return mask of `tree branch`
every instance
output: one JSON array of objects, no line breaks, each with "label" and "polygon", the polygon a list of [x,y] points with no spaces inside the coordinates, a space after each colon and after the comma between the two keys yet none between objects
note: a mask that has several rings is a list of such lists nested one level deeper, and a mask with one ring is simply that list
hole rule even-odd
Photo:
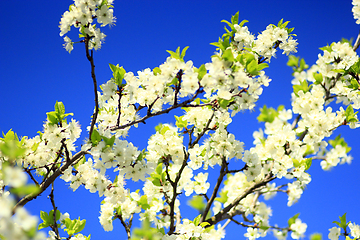
[{"label": "tree branch", "polygon": [[42,193],[54,182],[57,177],[65,171],[68,167],[72,165],[87,153],[86,151],[80,151],[73,156],[70,161],[67,161],[63,166],[59,168],[45,181],[40,184],[40,191],[36,193],[31,193],[22,198],[13,208],[12,212],[14,214],[17,207],[22,206],[23,206],[30,201],[36,198]]},{"label": "tree branch", "polygon": [[267,178],[263,179],[261,182],[255,183],[250,187],[248,188],[239,196],[231,203],[214,216],[204,221],[205,222],[207,222],[211,225],[207,225],[206,227],[210,227],[223,220],[225,215],[234,207],[238,205],[242,199],[243,199],[248,195],[258,188],[265,185],[269,182],[277,178],[271,175],[268,175]]},{"label": "tree branch", "polygon": [[93,114],[92,120],[89,133],[89,138],[91,142],[91,136],[95,125],[99,110],[98,98],[97,89],[97,82],[95,72],[95,68],[93,56],[93,52],[91,49],[91,53],[90,55],[89,49],[89,45],[90,37],[88,36],[85,37],[85,42],[86,56],[91,65],[91,76],[93,80],[94,91],[95,99],[95,111]]},{"label": "tree branch", "polygon": [[210,209],[210,208],[216,197],[219,189],[224,177],[226,174],[226,167],[227,163],[225,159],[225,157],[222,158],[222,163],[219,176],[218,178],[212,194],[209,200],[208,201],[203,214],[201,218],[200,223],[204,222],[205,219]]}]

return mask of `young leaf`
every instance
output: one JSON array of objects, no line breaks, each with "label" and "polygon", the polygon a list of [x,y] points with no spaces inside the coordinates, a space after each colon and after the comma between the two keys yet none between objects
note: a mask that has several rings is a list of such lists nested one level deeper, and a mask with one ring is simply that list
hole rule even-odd
[{"label": "young leaf", "polygon": [[61,102],[56,101],[55,106],[55,111],[58,115],[59,116],[60,116],[65,113],[65,107],[63,103]]},{"label": "young leaf", "polygon": [[198,78],[200,82],[205,75],[206,75],[207,71],[205,67],[205,64],[202,64],[197,70],[198,74]]},{"label": "young leaf", "polygon": [[197,210],[200,212],[204,211],[204,210],[206,206],[205,201],[204,203],[204,198],[202,196],[198,196],[196,195],[194,196],[189,200],[187,202],[188,205]]},{"label": "young leaf", "polygon": [[234,57],[232,52],[231,49],[227,49],[223,52],[222,57],[225,61],[233,62],[234,61]]},{"label": "young leaf", "polygon": [[293,223],[295,223],[296,220],[300,214],[301,213],[298,213],[292,217],[288,220],[288,224],[289,228]]}]

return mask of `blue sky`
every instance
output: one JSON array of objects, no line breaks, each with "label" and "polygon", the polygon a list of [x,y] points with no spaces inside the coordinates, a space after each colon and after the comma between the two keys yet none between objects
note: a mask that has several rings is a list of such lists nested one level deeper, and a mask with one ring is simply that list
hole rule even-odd
[{"label": "blue sky", "polygon": [[[220,22],[239,11],[240,19],[247,19],[249,30],[256,34],[265,29],[268,24],[272,23],[276,24],[281,18],[290,22],[289,26],[293,27],[299,43],[297,55],[303,57],[309,65],[314,63],[321,52],[318,48],[342,38],[356,38],[360,28],[356,25],[351,12],[351,1],[320,0],[286,1],[231,1],[223,0],[195,1],[125,1],[115,0],[114,14],[117,19],[116,26],[104,29],[107,37],[102,49],[94,54],[98,83],[102,84],[112,77],[108,64],[118,64],[128,71],[138,71],[148,67],[153,68],[164,62],[168,54],[165,50],[174,50],[178,47],[189,46],[185,60],[192,60],[197,67],[209,61],[216,48],[208,43],[217,41],[223,33],[224,24]],[[0,19],[2,24],[0,58],[0,131],[6,132],[11,128],[19,135],[32,137],[42,129],[42,125],[46,118],[46,112],[52,111],[56,100],[65,103],[66,111],[74,113],[74,118],[80,122],[83,130],[82,139],[87,136],[85,130],[93,110],[93,94],[89,63],[86,59],[83,45],[77,44],[70,55],[62,46],[63,40],[59,35],[59,23],[61,16],[72,2],[68,0],[56,1],[1,1],[2,12]],[[352,130],[344,127],[336,131],[335,135],[341,133],[352,148],[351,154],[354,158],[352,165],[342,165],[329,172],[323,172],[315,161],[310,171],[313,179],[300,201],[292,207],[286,207],[286,196],[279,195],[268,203],[273,209],[273,216],[270,221],[285,227],[288,218],[301,211],[300,218],[308,224],[307,238],[311,233],[320,232],[327,238],[328,230],[339,216],[347,212],[348,219],[360,224],[360,207],[358,203],[360,184],[357,170],[360,166],[359,130]],[[96,194],[91,194],[82,188],[74,193],[60,179],[56,184],[55,195],[57,204],[62,212],[69,212],[72,218],[87,218],[87,224],[83,234],[92,234],[92,239],[125,239],[125,232],[119,222],[114,224],[115,230],[110,233],[104,233],[98,221],[100,200]],[[290,108],[291,78],[291,69],[286,66],[287,58],[279,52],[277,59],[273,59],[265,73],[273,80],[263,94],[257,104],[260,107],[264,105],[275,107],[282,104]],[[248,149],[252,144],[252,132],[263,126],[256,121],[257,111],[238,114],[231,126],[237,139],[244,142]],[[128,139],[141,149],[146,147],[147,137],[154,133],[154,126],[160,121],[166,122],[173,121],[173,117],[166,116],[155,119],[139,129],[131,131]],[[27,207],[34,214],[39,214],[39,209],[50,211],[51,205],[46,192]],[[232,225],[227,228],[227,239],[241,239],[238,234],[239,227]]]}]

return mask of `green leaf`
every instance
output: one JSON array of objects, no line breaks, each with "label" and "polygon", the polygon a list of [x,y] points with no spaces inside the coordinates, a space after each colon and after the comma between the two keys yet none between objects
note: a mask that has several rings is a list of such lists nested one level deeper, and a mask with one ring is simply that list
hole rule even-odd
[{"label": "green leaf", "polygon": [[170,51],[171,50],[166,50],[170,55],[173,58],[178,59],[184,62],[184,57],[188,48],[190,47],[186,46],[182,51],[180,55],[180,48],[179,46],[176,50],[176,52]]},{"label": "green leaf", "polygon": [[323,77],[321,73],[317,73],[315,72],[314,71],[313,76],[315,80],[316,85],[317,84],[321,84],[323,81]]},{"label": "green leaf", "polygon": [[351,149],[352,148],[348,146],[348,145],[344,139],[345,138],[342,138],[340,134],[333,140],[329,140],[329,144],[334,148],[336,148],[337,145],[339,145],[343,147],[345,147],[346,151],[347,154]]},{"label": "green leaf", "polygon": [[322,240],[322,234],[320,233],[315,233],[311,235],[310,236],[310,240]]},{"label": "green leaf", "polygon": [[122,80],[123,80],[126,73],[126,71],[122,66],[118,68],[116,72],[116,74],[115,83],[119,86],[121,86],[122,82]]},{"label": "green leaf", "polygon": [[205,67],[205,64],[202,64],[199,68],[198,70],[197,68],[198,75],[198,79],[201,80],[202,80],[202,78],[206,75],[207,71]]},{"label": "green leaf", "polygon": [[356,116],[358,112],[356,112],[354,113],[353,107],[350,105],[349,105],[346,110],[345,113],[347,123],[348,122],[357,122],[358,120]]},{"label": "green leaf", "polygon": [[162,127],[160,131],[160,134],[164,135],[166,132],[166,131],[170,130],[170,127],[166,125],[162,125]]},{"label": "green leaf", "polygon": [[279,113],[273,108],[267,108],[267,107],[265,104],[264,107],[260,109],[260,113],[257,119],[260,122],[267,122],[272,123],[276,117],[277,117]]},{"label": "green leaf", "polygon": [[233,62],[234,61],[234,57],[232,52],[231,49],[227,49],[223,52],[222,57],[225,61]]},{"label": "green leaf", "polygon": [[269,67],[270,66],[266,63],[260,63],[262,64],[258,64],[257,70],[260,71],[264,69],[265,68]]},{"label": "green leaf", "polygon": [[137,202],[140,207],[145,210],[150,208],[150,205],[148,203],[147,197],[148,196],[144,195],[142,196],[141,196],[139,201]]},{"label": "green leaf", "polygon": [[346,229],[348,225],[350,222],[347,222],[346,219],[346,212],[345,214],[339,217],[340,221],[341,222],[333,221],[333,223],[334,223],[338,225],[338,226],[346,231]]},{"label": "green leaf", "polygon": [[186,52],[189,47],[190,46],[186,46],[182,51],[180,57],[181,60],[184,61],[184,59]]},{"label": "green leaf", "polygon": [[109,63],[109,66],[113,73],[115,73],[117,69],[117,66],[113,65],[114,64]]},{"label": "green leaf", "polygon": [[220,193],[220,197],[215,198],[215,200],[224,204],[228,199],[227,195],[228,191],[221,191]]},{"label": "green leaf", "polygon": [[305,165],[304,163],[305,167],[305,171],[309,169],[311,167],[312,163],[312,158],[308,158],[304,161]]},{"label": "green leaf", "polygon": [[292,217],[288,220],[288,224],[289,228],[293,223],[295,223],[296,220],[300,214],[301,213],[298,213]]},{"label": "green leaf", "polygon": [[9,191],[12,193],[18,196],[22,197],[29,194],[37,194],[41,191],[40,187],[34,184],[29,184],[27,185],[22,186],[15,188],[13,188]]},{"label": "green leaf", "polygon": [[299,63],[299,57],[297,57],[293,55],[289,55],[287,65],[288,66],[297,68]]},{"label": "green leaf", "polygon": [[98,131],[95,129],[93,129],[93,131],[91,135],[91,141],[93,146],[95,146],[100,142],[102,138]]},{"label": "green leaf", "polygon": [[201,216],[203,215],[200,214],[196,217],[195,217],[193,221],[192,221],[196,227],[197,226],[198,226],[200,222]]},{"label": "green leaf", "polygon": [[208,222],[203,222],[199,225],[203,228],[204,228],[209,225],[212,225]]},{"label": "green leaf", "polygon": [[238,24],[239,15],[239,11],[235,13],[236,14],[232,16],[231,20],[232,24]]},{"label": "green leaf", "polygon": [[255,59],[251,61],[246,67],[247,72],[251,75],[258,75],[258,63],[256,59]]},{"label": "green leaf", "polygon": [[[223,22],[227,24],[231,29],[233,32],[235,29],[232,23],[231,23],[226,20],[221,20],[221,22]],[[226,31],[226,28],[225,29]]]},{"label": "green leaf", "polygon": [[243,27],[244,24],[250,21],[246,20],[243,20],[240,24],[237,24],[241,27]]},{"label": "green leaf", "polygon": [[143,161],[141,160],[145,159],[146,153],[144,148],[139,154],[137,158],[137,161]]},{"label": "green leaf", "polygon": [[153,73],[156,77],[156,75],[161,74],[161,69],[159,67],[155,67],[153,70]]},{"label": "green leaf", "polygon": [[304,59],[302,58],[300,61],[300,71],[307,69],[309,66],[306,64]]},{"label": "green leaf", "polygon": [[57,112],[52,111],[54,112],[49,112],[45,114],[47,114],[47,118],[50,123],[55,125],[59,123],[60,122],[56,113]]},{"label": "green leaf", "polygon": [[69,235],[73,235],[83,230],[85,226],[86,222],[86,220],[80,220],[80,216],[78,219],[71,220],[70,218],[67,218],[64,220],[66,228],[64,229]]},{"label": "green leaf", "polygon": [[56,101],[55,106],[55,111],[57,115],[58,113],[58,116],[60,116],[65,113],[65,107],[63,103],[61,102]]},{"label": "green leaf", "polygon": [[152,183],[156,186],[161,187],[162,185],[160,179],[161,178],[154,178],[152,181]]},{"label": "green leaf", "polygon": [[220,107],[224,109],[228,109],[227,108],[229,104],[232,100],[231,99],[229,100],[219,98],[218,101]]},{"label": "green leaf", "polygon": [[293,90],[295,95],[298,96],[299,96],[298,93],[299,91],[303,91],[305,93],[309,91],[310,90],[310,86],[309,86],[307,81],[305,80],[301,81],[300,80],[300,85],[293,85]]},{"label": "green leaf", "polygon": [[332,50],[331,46],[328,45],[320,48],[319,47],[320,50],[325,51],[332,52]]},{"label": "green leaf", "polygon": [[186,128],[187,127],[187,123],[189,123],[185,120],[183,120],[183,117],[185,116],[181,116],[179,117],[175,115],[176,122],[176,126],[180,129],[181,132],[182,128]]},{"label": "green leaf", "polygon": [[[114,143],[115,139],[115,135],[114,134],[111,138],[107,138],[103,136],[101,136],[104,141],[106,145],[106,147],[112,147]],[[95,129],[94,131],[96,131]]]},{"label": "green leaf", "polygon": [[27,149],[18,146],[15,141],[10,141],[12,142],[7,142],[0,144],[0,151],[1,151],[3,155],[7,156],[9,159],[13,160],[19,158],[23,156],[26,150]]},{"label": "green leaf", "polygon": [[196,196],[194,196],[189,200],[187,202],[188,205],[197,210],[200,212],[203,212],[206,206],[204,199],[202,196],[194,195]]},{"label": "green leaf", "polygon": [[255,56],[253,54],[249,53],[242,53],[244,54],[239,54],[237,58],[240,62],[242,65],[246,67],[251,61],[255,60]]},{"label": "green leaf", "polygon": [[350,85],[346,86],[349,88],[355,90],[359,90],[360,88],[360,86],[357,80],[353,79],[350,80]]}]

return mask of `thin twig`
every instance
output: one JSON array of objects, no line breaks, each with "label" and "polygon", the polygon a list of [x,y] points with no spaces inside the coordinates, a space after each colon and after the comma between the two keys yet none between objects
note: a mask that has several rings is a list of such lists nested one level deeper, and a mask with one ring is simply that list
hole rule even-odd
[{"label": "thin twig", "polygon": [[218,191],[225,175],[226,175],[226,167],[227,163],[225,159],[225,157],[222,158],[222,163],[219,176],[218,178],[212,194],[209,200],[208,201],[203,214],[202,215],[200,221],[200,223],[204,222],[205,219],[218,193]]},{"label": "thin twig", "polygon": [[45,181],[40,184],[40,188],[39,192],[35,193],[31,193],[22,198],[13,208],[12,212],[15,213],[16,208],[20,207],[18,206],[23,206],[30,201],[36,198],[42,193],[54,182],[57,177],[61,174],[70,166],[74,164],[79,160],[86,154],[89,152],[85,151],[80,151],[73,156],[70,161],[67,161],[63,166],[59,168]]},{"label": "thin twig", "polygon": [[148,112],[146,116],[142,117],[141,119],[135,120],[129,123],[119,126],[115,126],[109,129],[112,131],[118,130],[120,129],[124,129],[128,127],[142,122],[144,123],[145,121],[146,120],[151,117],[161,115],[167,113],[169,113],[171,110],[183,107],[195,107],[198,105],[192,105],[190,104],[199,94],[203,92],[203,88],[199,88],[191,99],[189,99],[181,103],[170,107],[161,111],[154,113],[150,113]]},{"label": "thin twig", "polygon": [[91,50],[91,54],[90,55],[89,49],[89,45],[90,37],[88,36],[86,37],[85,38],[85,42],[86,56],[91,65],[91,76],[93,81],[95,100],[95,111],[93,114],[92,120],[89,133],[89,139],[91,140],[92,133],[96,122],[99,110],[98,96],[97,89],[97,82],[95,72],[95,68],[93,56],[93,50]]},{"label": "thin twig", "polygon": [[[125,219],[123,219],[121,214],[117,214],[116,217],[120,220],[122,225],[123,225],[125,229],[127,234],[127,238],[130,239],[131,239],[131,230],[129,226],[124,220]],[[131,219],[132,221],[132,218]]]},{"label": "thin twig", "polygon": [[54,195],[54,183],[52,183],[51,191],[49,195],[50,200],[53,208],[53,218],[54,226],[51,226],[52,230],[55,232],[57,240],[59,240],[61,239],[59,233],[58,229],[56,216],[57,210],[57,208],[55,204]]},{"label": "thin twig", "polygon": [[353,49],[355,52],[358,48],[360,44],[360,30],[359,33],[357,37],[356,41],[353,47]]},{"label": "thin twig", "polygon": [[267,178],[263,179],[261,182],[255,183],[250,187],[248,188],[239,196],[231,203],[225,207],[218,213],[214,216],[204,221],[209,223],[210,224],[205,227],[209,227],[214,225],[224,219],[223,217],[228,214],[228,213],[233,207],[237,206],[240,202],[240,201],[253,192],[260,187],[264,186],[267,183],[277,178],[271,175],[268,175]]}]

